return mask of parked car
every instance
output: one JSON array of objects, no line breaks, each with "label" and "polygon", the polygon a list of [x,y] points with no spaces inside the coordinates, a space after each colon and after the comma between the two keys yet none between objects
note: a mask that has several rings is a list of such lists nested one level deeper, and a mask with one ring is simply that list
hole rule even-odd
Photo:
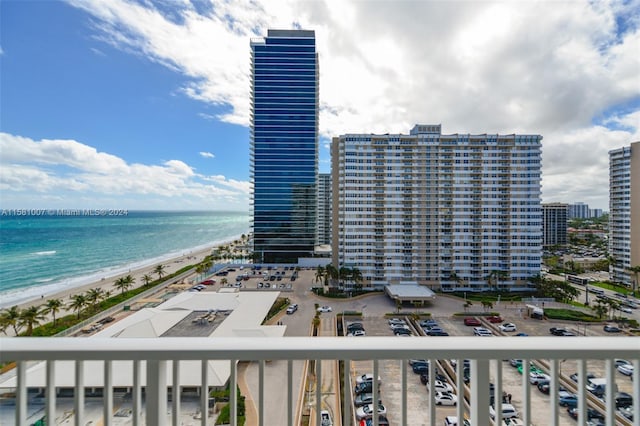
[{"label": "parked car", "polygon": [[568,330],[564,328],[553,327],[549,329],[550,333],[551,334],[555,336],[563,336],[564,334],[564,333],[568,332]]},{"label": "parked car", "polygon": [[578,400],[577,396],[573,394],[563,396],[559,397],[559,398],[558,402],[560,406],[573,407],[577,407],[578,401]]},{"label": "parked car", "polygon": [[364,331],[364,327],[363,327],[362,323],[358,322],[354,322],[347,325],[347,332],[352,332],[357,330],[361,330]]},{"label": "parked car", "polygon": [[481,324],[481,322],[477,319],[473,317],[466,317],[464,320],[464,324],[467,326],[480,326]]},{"label": "parked car", "polygon": [[[437,392],[447,393],[452,393],[453,389],[451,385],[445,382],[440,381],[438,380],[434,380],[434,391]],[[428,389],[428,384],[427,386],[427,391]]]},{"label": "parked car", "polygon": [[520,359],[511,359],[509,362],[511,366],[516,368],[521,365],[522,365],[522,360]]},{"label": "parked car", "polygon": [[429,336],[449,336],[449,333],[445,332],[444,330],[438,329],[431,329],[433,330],[429,330],[426,334]]},{"label": "parked car", "polygon": [[633,396],[628,393],[624,392],[618,392],[620,393],[616,393],[614,400],[617,409],[621,408],[630,407],[633,403],[633,399],[632,397]]},{"label": "parked car", "polygon": [[617,366],[617,370],[622,374],[623,374],[627,376],[631,376],[633,374],[634,370],[634,366],[631,364],[622,364]]},{"label": "parked car", "polygon": [[438,326],[437,320],[429,319],[427,320],[421,320],[419,323],[420,327],[429,327]]},{"label": "parked car", "polygon": [[[515,417],[519,416],[517,411],[513,405],[507,403],[503,403],[502,406],[502,419]],[[493,405],[491,405],[489,410],[491,418],[495,419],[496,414],[495,409]]]},{"label": "parked car", "polygon": [[407,324],[405,320],[404,319],[396,318],[392,318],[388,320],[388,323],[390,326],[395,325],[405,325]]},{"label": "parked car", "polygon": [[622,364],[631,364],[631,362],[627,360],[623,359],[615,359],[615,363],[616,367]]},{"label": "parked car", "polygon": [[[578,381],[578,372],[574,373],[569,376],[571,380],[577,383]],[[596,377],[593,373],[587,373],[587,381]]]},{"label": "parked car", "polygon": [[199,284],[206,285],[213,285],[217,282],[216,281],[212,279],[208,279],[203,281]]},{"label": "parked car", "polygon": [[499,323],[503,322],[503,319],[499,316],[495,316],[495,315],[493,316],[488,316],[487,319],[490,323]]},{"label": "parked car", "polygon": [[412,369],[415,374],[420,374],[427,373],[428,375],[428,364],[414,364],[412,367]]},{"label": "parked car", "polygon": [[[591,420],[592,419],[603,420],[604,422],[605,416],[598,411],[592,408],[588,407],[587,410],[587,419]],[[578,416],[578,411],[577,407],[568,407],[567,410],[568,414],[574,419],[577,420]]]},{"label": "parked car", "polygon": [[424,359],[409,359],[408,362],[409,365],[412,366],[415,364],[427,364],[428,366],[428,360]]},{"label": "parked car", "polygon": [[355,330],[346,334],[349,337],[362,337],[366,336],[366,334],[364,330]]},{"label": "parked car", "polygon": [[296,304],[290,304],[286,311],[287,314],[291,314],[295,313],[298,309],[298,305]]},{"label": "parked car", "polygon": [[[357,408],[364,405],[368,405],[373,403],[373,394],[371,393],[361,393],[354,398],[354,404]],[[381,400],[379,400],[379,403],[381,403]]]},{"label": "parked car", "polygon": [[[428,372],[426,372],[420,374],[420,380],[423,385],[425,385],[428,383],[428,379],[429,377]],[[444,383],[447,382],[447,378],[444,375],[436,373],[434,380],[438,380]]]},{"label": "parked car", "polygon": [[407,336],[411,336],[412,334],[411,330],[406,328],[397,328],[393,330],[393,333],[397,336],[402,335]]},{"label": "parked car", "polygon": [[363,393],[371,393],[372,391],[372,382],[364,382],[357,384],[354,388],[354,393],[357,395]]},{"label": "parked car", "polygon": [[515,324],[511,323],[504,323],[499,326],[499,329],[504,332],[515,332],[516,330],[517,329]]},{"label": "parked car", "polygon": [[[390,424],[387,418],[383,415],[379,415],[378,420],[378,425],[381,426],[389,426]],[[368,418],[366,419],[361,419],[359,423],[359,426],[373,426],[373,420],[372,418]]]},{"label": "parked car", "polygon": [[606,324],[603,328],[604,331],[610,333],[618,333],[622,331],[620,328],[614,325]]},{"label": "parked car", "polygon": [[[356,384],[359,384],[365,382],[372,382],[373,380],[373,374],[369,373],[368,373],[356,377]],[[378,383],[382,382],[381,381],[381,379],[379,375],[378,377]]]},{"label": "parked car", "polygon": [[529,382],[532,384],[536,385],[542,381],[548,381],[550,380],[550,376],[546,374],[542,373],[534,372],[530,372],[529,375]]},{"label": "parked car", "polygon": [[434,396],[435,404],[438,405],[446,405],[453,406],[457,405],[457,395],[454,394],[449,392],[436,392]]},{"label": "parked car", "polygon": [[474,327],[474,335],[478,336],[485,337],[493,336],[493,333],[489,330],[487,328],[481,327]]},{"label": "parked car", "polygon": [[[374,414],[374,408],[373,404],[370,404],[359,407],[356,411],[356,417],[358,420],[372,417]],[[378,404],[377,409],[377,414],[382,415],[386,414],[386,407],[382,404]]]},{"label": "parked car", "polygon": [[318,308],[317,311],[320,313],[325,313],[332,312],[332,308],[330,306],[326,306],[326,305]]}]

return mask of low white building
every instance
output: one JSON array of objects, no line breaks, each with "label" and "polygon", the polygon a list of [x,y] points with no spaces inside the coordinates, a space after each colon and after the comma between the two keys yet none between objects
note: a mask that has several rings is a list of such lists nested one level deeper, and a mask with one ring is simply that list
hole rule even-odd
[{"label": "low white building", "polygon": [[[286,326],[267,326],[262,324],[269,310],[279,296],[280,292],[240,292],[235,289],[221,289],[219,293],[207,292],[186,292],[179,294],[154,308],[145,308],[114,323],[87,339],[139,338],[194,337],[212,338],[223,337],[283,337]],[[201,361],[180,361],[180,387],[194,388],[201,386]],[[112,371],[113,388],[129,388],[133,386],[133,361],[114,361]],[[104,381],[104,361],[85,361],[84,366],[84,384],[86,388],[102,388]],[[230,361],[209,361],[208,387],[218,387],[225,386],[230,376]],[[75,384],[75,366],[73,361],[56,361],[55,366],[55,383],[57,388],[73,388]],[[46,370],[44,361],[30,367],[27,372],[27,386],[31,388],[44,388],[46,384]],[[0,379],[0,389],[17,387],[15,375],[5,374]],[[167,386],[172,386],[172,362],[167,362]],[[143,387],[146,382],[146,365],[141,366]]]}]

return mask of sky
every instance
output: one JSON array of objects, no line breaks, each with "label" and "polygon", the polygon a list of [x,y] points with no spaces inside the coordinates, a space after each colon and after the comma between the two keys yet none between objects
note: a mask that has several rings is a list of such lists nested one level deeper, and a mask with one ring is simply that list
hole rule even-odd
[{"label": "sky", "polygon": [[329,138],[346,133],[407,133],[414,124],[441,124],[443,133],[522,133],[543,135],[542,202],[585,203],[608,211],[608,151],[640,140],[640,0],[618,1],[341,1],[74,0],[0,1],[0,208],[7,209],[91,208],[145,210],[249,210],[251,182],[249,172],[250,38],[265,36],[268,28],[315,30],[320,64],[320,172],[330,172]]}]

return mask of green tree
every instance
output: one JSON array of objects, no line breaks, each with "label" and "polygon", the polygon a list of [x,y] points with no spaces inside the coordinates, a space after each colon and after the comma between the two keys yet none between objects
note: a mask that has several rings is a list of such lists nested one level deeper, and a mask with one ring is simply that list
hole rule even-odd
[{"label": "green tree", "polygon": [[85,293],[85,297],[88,305],[90,305],[93,312],[95,312],[98,304],[102,300],[103,294],[104,291],[100,288],[94,288],[89,290]]},{"label": "green tree", "polygon": [[127,290],[134,286],[136,281],[136,279],[132,276],[129,273],[128,275],[124,277],[124,279],[127,284]]},{"label": "green tree", "polygon": [[598,317],[600,320],[608,311],[608,307],[602,300],[598,299],[592,307],[592,309]]},{"label": "green tree", "polygon": [[161,264],[158,264],[154,270],[154,274],[155,272],[159,277],[159,279],[162,279],[163,275],[165,275],[165,266]]},{"label": "green tree", "polygon": [[354,282],[356,291],[361,291],[363,286],[362,284],[363,280],[363,277],[362,273],[359,269],[355,267],[351,269],[351,278]]},{"label": "green tree", "polygon": [[632,286],[632,290],[634,297],[636,294],[637,287],[638,283],[638,274],[640,274],[640,265],[636,265],[628,268],[627,269],[628,271],[633,273],[634,275],[634,280]]},{"label": "green tree", "polygon": [[20,312],[17,306],[12,306],[11,308],[4,310],[0,316],[0,324],[2,324],[0,327],[4,332],[8,327],[12,327],[16,336],[17,336],[22,325],[20,323]]},{"label": "green tree", "polygon": [[44,308],[44,313],[46,314],[51,313],[53,320],[53,324],[55,328],[56,322],[56,315],[63,307],[63,302],[61,299],[57,298],[53,298],[48,300],[47,301]]},{"label": "green tree", "polygon": [[145,287],[147,287],[153,280],[153,279],[150,275],[146,274],[141,278],[143,282]]},{"label": "green tree", "polygon": [[124,295],[124,292],[128,289],[129,285],[125,278],[124,277],[120,277],[114,282],[113,287],[114,287],[122,292],[120,293]]},{"label": "green tree", "polygon": [[22,326],[26,327],[25,335],[30,337],[33,333],[33,328],[39,325],[43,321],[45,320],[45,316],[38,306],[32,306],[21,311],[19,321]]},{"label": "green tree", "polygon": [[87,302],[86,298],[84,294],[79,294],[71,296],[71,300],[67,308],[77,312],[77,317],[79,320],[81,311],[86,307],[87,303]]}]

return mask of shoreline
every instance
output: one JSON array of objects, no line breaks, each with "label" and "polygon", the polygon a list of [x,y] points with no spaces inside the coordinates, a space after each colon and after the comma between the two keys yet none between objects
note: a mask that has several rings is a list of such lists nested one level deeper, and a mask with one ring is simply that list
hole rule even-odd
[{"label": "shoreline", "polygon": [[[218,247],[231,244],[241,237],[237,236],[221,241],[199,246],[195,248],[182,250],[183,254],[171,257],[171,252],[144,262],[145,264],[130,270],[122,271],[85,283],[34,296],[8,303],[2,303],[1,310],[16,306],[21,310],[33,306],[45,305],[49,299],[61,299],[65,307],[56,314],[57,319],[73,312],[65,308],[70,301],[70,297],[74,295],[84,293],[91,289],[97,288],[116,294],[119,290],[114,287],[114,282],[119,278],[131,275],[135,280],[132,289],[145,285],[141,278],[146,274],[150,275],[154,280],[159,277],[153,271],[159,263],[165,266],[165,276],[177,271],[187,265],[198,265],[206,256],[211,254],[212,250]],[[50,313],[42,323],[45,323],[52,320]],[[7,335],[13,335],[11,328],[7,329]],[[162,258],[165,260],[154,260]]]},{"label": "shoreline", "polygon": [[[181,259],[186,259],[205,250],[210,254],[211,250],[217,247],[228,245],[239,239],[242,233],[219,241],[215,241],[188,248],[168,252],[151,258],[136,260],[119,265],[105,267],[96,271],[88,271],[82,275],[59,279],[55,282],[47,281],[40,282],[39,285],[31,286],[20,289],[11,289],[0,293],[0,310],[9,308],[16,305],[20,306],[36,300],[51,298],[57,294],[64,293],[85,287],[89,285],[95,286],[106,280],[113,280],[130,274],[132,275],[143,269],[147,270],[160,264],[171,263]],[[156,274],[151,274],[147,271],[154,279],[158,278]]]}]

